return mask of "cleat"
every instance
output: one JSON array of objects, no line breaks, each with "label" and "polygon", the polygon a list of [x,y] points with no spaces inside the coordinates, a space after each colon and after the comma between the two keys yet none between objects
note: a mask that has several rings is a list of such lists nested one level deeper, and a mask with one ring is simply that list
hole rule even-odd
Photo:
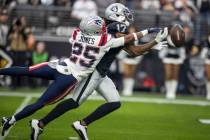
[{"label": "cleat", "polygon": [[10,120],[12,119],[5,117],[3,117],[2,120],[2,136],[6,136],[5,135],[9,129],[13,124],[10,124]]},{"label": "cleat", "polygon": [[31,120],[30,123],[31,129],[32,131],[31,136],[31,140],[38,140],[39,135],[43,132],[43,129],[39,127],[38,123],[39,125],[39,121],[37,120]]},{"label": "cleat", "polygon": [[80,124],[80,121],[77,121],[72,124],[73,129],[77,132],[81,139],[82,140],[89,140],[87,134],[87,126],[84,126]]}]

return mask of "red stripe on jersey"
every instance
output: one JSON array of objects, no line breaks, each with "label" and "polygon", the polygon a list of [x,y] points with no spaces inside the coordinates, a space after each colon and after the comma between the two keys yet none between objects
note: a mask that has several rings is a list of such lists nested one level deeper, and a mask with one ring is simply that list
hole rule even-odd
[{"label": "red stripe on jersey", "polygon": [[105,45],[107,43],[108,35],[106,32],[104,43],[103,45]]},{"label": "red stripe on jersey", "polygon": [[74,31],[72,37],[73,35],[73,40],[75,40],[77,35],[77,32],[81,30],[78,28],[77,27]]},{"label": "red stripe on jersey", "polygon": [[77,31],[75,30],[73,34],[73,40],[75,40],[77,35]]},{"label": "red stripe on jersey", "polygon": [[100,45],[100,46],[104,46],[106,42],[106,34],[103,34],[102,37],[102,41]]},{"label": "red stripe on jersey", "polygon": [[107,35],[107,30],[105,22],[104,21],[103,26],[101,30],[101,34],[102,33],[100,41],[98,45],[99,46],[104,46],[106,43],[107,42],[107,38],[108,34]]},{"label": "red stripe on jersey", "polygon": [[102,45],[104,38],[104,34],[102,34],[100,40],[99,44],[98,45],[98,46],[102,46]]}]

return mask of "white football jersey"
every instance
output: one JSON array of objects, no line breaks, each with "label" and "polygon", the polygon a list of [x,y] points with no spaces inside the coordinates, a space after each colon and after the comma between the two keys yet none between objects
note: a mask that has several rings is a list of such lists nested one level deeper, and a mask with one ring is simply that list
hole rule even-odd
[{"label": "white football jersey", "polygon": [[72,49],[70,58],[62,59],[64,60],[58,60],[52,61],[48,64],[52,67],[56,68],[60,73],[67,74],[67,75],[71,74],[76,78],[79,80],[86,77],[87,76],[91,73],[92,73],[96,66],[99,62],[106,52],[108,52],[110,48],[117,47],[124,45],[124,37],[118,38],[112,38],[110,34],[107,33],[99,36],[94,36],[86,35],[82,34],[80,30],[76,29],[73,33],[69,41],[72,45]]}]

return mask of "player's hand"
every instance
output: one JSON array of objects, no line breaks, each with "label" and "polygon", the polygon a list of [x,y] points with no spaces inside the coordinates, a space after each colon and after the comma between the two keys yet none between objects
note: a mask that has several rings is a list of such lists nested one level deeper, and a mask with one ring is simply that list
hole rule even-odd
[{"label": "player's hand", "polygon": [[159,51],[168,46],[167,41],[164,41],[160,42],[153,47],[152,49],[158,50]]},{"label": "player's hand", "polygon": [[165,26],[164,30],[159,31],[159,32],[156,37],[155,40],[157,43],[158,43],[164,40],[164,38],[165,40],[168,34],[168,28],[166,27]]},{"label": "player's hand", "polygon": [[149,28],[147,29],[149,34],[152,33],[157,33],[161,31],[163,29],[161,28],[155,27],[153,28]]}]

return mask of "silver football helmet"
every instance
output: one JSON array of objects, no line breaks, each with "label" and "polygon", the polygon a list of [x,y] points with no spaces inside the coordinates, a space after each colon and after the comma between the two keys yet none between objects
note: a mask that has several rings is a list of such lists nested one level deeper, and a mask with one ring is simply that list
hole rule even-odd
[{"label": "silver football helmet", "polygon": [[115,21],[126,24],[128,27],[132,21],[133,23],[133,15],[129,9],[122,4],[120,3],[115,3],[110,5],[106,8],[105,13],[105,18],[112,21]]},{"label": "silver football helmet", "polygon": [[103,30],[104,28],[105,30],[105,23],[103,19],[101,17],[97,16],[88,16],[90,17],[83,18],[80,23],[79,27],[82,33],[83,33],[87,35],[98,35],[102,34]]}]

